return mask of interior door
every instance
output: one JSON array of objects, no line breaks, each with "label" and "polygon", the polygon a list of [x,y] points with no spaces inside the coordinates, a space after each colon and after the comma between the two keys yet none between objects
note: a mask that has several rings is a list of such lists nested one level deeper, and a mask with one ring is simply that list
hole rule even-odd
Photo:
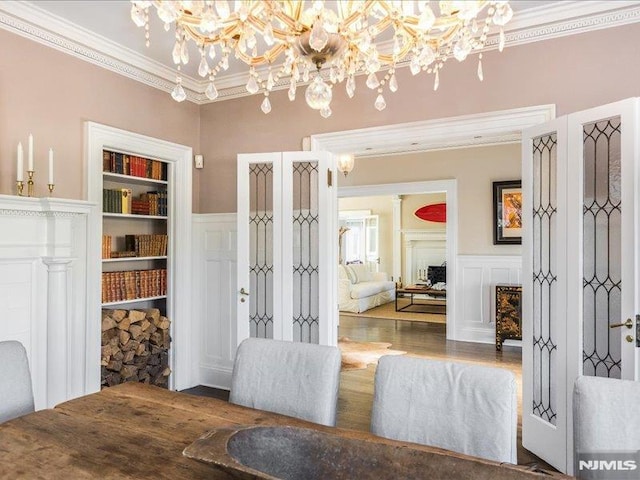
[{"label": "interior door", "polygon": [[573,384],[582,375],[638,380],[639,353],[636,315],[640,310],[637,281],[640,270],[640,245],[638,164],[640,160],[638,142],[638,99],[630,99],[569,115],[523,132],[523,211],[525,216],[523,244],[523,446],[563,472],[574,473],[572,409]]},{"label": "interior door", "polygon": [[566,377],[567,372],[566,277],[566,224],[567,208],[566,189],[558,187],[566,182],[566,120],[558,119],[522,132],[523,166],[522,177],[523,199],[523,240],[522,363],[523,398],[522,409],[522,438],[523,446],[561,471],[567,471],[567,423],[568,419]]},{"label": "interior door", "polygon": [[331,156],[325,152],[283,152],[278,153],[238,155],[238,304],[237,335],[238,343],[248,336],[335,345],[337,341],[336,335],[337,305],[334,292],[337,263],[337,231],[333,224],[331,207],[335,205],[336,188],[330,182],[335,173]]}]

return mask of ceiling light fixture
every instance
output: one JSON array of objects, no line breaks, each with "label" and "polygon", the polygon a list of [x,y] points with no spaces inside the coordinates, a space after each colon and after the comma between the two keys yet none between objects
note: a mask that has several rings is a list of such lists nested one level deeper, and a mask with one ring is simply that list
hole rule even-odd
[{"label": "ceiling light fixture", "polygon": [[[168,32],[175,23],[175,42],[172,54],[178,73],[172,96],[176,101],[186,100],[186,94],[182,85],[181,66],[189,63],[188,40],[195,42],[200,52],[199,75],[210,80],[204,94],[212,101],[219,95],[214,80],[220,72],[228,69],[231,54],[249,67],[249,78],[245,89],[251,94],[262,92],[265,97],[260,107],[265,114],[271,111],[269,94],[282,78],[289,79],[289,100],[294,101],[298,83],[309,83],[305,95],[308,105],[326,118],[331,115],[332,88],[345,81],[347,95],[353,98],[356,88],[355,75],[367,74],[366,86],[378,92],[373,106],[380,111],[386,107],[385,88],[392,92],[397,91],[396,68],[408,65],[413,75],[423,71],[434,75],[434,91],[439,87],[439,72],[450,55],[462,62],[471,52],[484,49],[492,24],[500,28],[499,51],[503,49],[505,41],[503,27],[512,17],[513,13],[508,1],[346,0],[330,1],[262,0],[199,0],[167,1],[132,0],[131,17],[136,25],[145,28],[146,45],[149,45],[149,12],[153,6]],[[477,73],[481,81],[483,76],[480,52]],[[255,69],[259,66],[266,66],[268,71],[261,73]]]}]

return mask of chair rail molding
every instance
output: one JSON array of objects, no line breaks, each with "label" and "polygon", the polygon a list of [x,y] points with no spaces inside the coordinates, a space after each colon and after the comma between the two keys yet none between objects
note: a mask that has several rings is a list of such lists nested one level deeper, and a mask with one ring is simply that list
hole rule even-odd
[{"label": "chair rail molding", "polygon": [[[518,255],[458,255],[457,262],[457,298],[461,300],[455,305],[456,311],[455,340],[470,341],[482,343],[495,343],[495,299],[494,290],[496,284],[510,284],[517,285],[521,284],[522,272],[522,257]],[[521,345],[518,341],[507,340],[503,345]]]},{"label": "chair rail molding", "polygon": [[230,390],[233,362],[235,357],[237,312],[235,296],[237,269],[237,214],[192,214],[193,231],[192,244],[193,280],[192,299],[194,323],[192,344],[193,348],[193,368],[198,384]]},{"label": "chair rail molding", "polygon": [[86,319],[89,312],[87,300],[90,285],[85,281],[88,261],[89,218],[96,205],[87,201],[47,198],[36,198],[0,195],[0,231],[4,232],[0,239],[0,340],[18,340],[25,346],[31,369],[36,409],[51,407],[58,403],[92,392],[88,378],[87,344],[92,341],[88,334]]}]

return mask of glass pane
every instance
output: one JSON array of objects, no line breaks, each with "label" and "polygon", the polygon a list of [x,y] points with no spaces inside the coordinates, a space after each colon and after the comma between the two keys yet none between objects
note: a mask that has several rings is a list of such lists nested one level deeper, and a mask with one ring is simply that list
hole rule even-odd
[{"label": "glass pane", "polygon": [[318,280],[319,266],[319,254],[318,241],[319,237],[318,222],[318,162],[293,162],[293,242],[293,340],[310,343],[319,343],[319,284]]},{"label": "glass pane", "polygon": [[557,261],[555,244],[557,232],[556,172],[557,168],[557,139],[555,133],[533,139],[533,261],[533,339],[523,339],[533,342],[533,414],[554,425],[556,424],[556,391],[555,382],[556,368],[556,346],[554,342],[556,325],[552,313],[556,311],[557,281],[555,266]]},{"label": "glass pane", "polygon": [[620,117],[584,125],[583,130],[583,160],[584,174],[583,197],[583,369],[583,375],[617,378],[621,377],[621,348],[619,332],[609,328],[610,323],[622,322],[621,311],[621,154],[620,146],[621,128]]},{"label": "glass pane", "polygon": [[249,295],[250,309],[250,337],[273,338],[273,193],[273,168],[271,163],[250,164],[249,186],[250,204],[249,221],[250,251],[249,256],[250,286]]}]

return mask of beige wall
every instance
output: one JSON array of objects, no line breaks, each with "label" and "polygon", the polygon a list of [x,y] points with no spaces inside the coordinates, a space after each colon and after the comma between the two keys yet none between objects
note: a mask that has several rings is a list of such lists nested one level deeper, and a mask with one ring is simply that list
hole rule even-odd
[{"label": "beige wall", "polygon": [[[401,205],[402,216],[401,223],[403,230],[440,230],[444,231],[446,227],[444,223],[427,221],[421,219],[415,216],[415,212],[422,206],[446,202],[446,193],[431,193],[427,194],[403,195]],[[394,163],[398,160],[395,158]]]},{"label": "beige wall", "polygon": [[[34,135],[36,196],[45,196],[47,176],[47,153],[49,146],[55,150],[55,197],[83,199],[83,122],[89,120],[190,146],[198,153],[200,134],[199,107],[189,102],[178,104],[166,93],[16,35],[0,29],[0,194],[15,194],[16,150],[19,141],[24,142],[26,167],[26,145],[29,132]],[[198,210],[199,192],[197,175],[194,175],[194,210]]]},{"label": "beige wall", "polygon": [[[458,254],[487,254],[516,255],[521,253],[520,245],[493,245],[492,227],[492,181],[521,179],[520,144],[505,145],[448,150],[385,157],[357,159],[355,169],[349,174],[348,179],[354,185],[370,185],[431,180],[456,179],[458,194]],[[403,199],[403,212],[410,209]],[[416,209],[411,207],[411,216]],[[431,222],[420,222],[426,225]]]},{"label": "beige wall", "polygon": [[[356,96],[352,99],[346,98],[343,84],[334,89],[333,114],[329,119],[324,119],[304,104],[304,89],[299,89],[295,102],[288,101],[286,90],[271,94],[272,112],[266,116],[259,109],[263,97],[259,95],[205,105],[201,108],[202,152],[207,160],[205,169],[201,172],[203,188],[200,203],[200,212],[232,212],[236,210],[236,154],[247,152],[262,152],[300,149],[302,137],[313,134],[492,111],[542,104],[556,104],[558,116],[633,96],[640,96],[640,48],[636,47],[640,34],[640,23],[507,48],[501,53],[492,50],[483,56],[484,82],[479,82],[475,74],[477,63],[471,58],[464,62],[448,61],[441,73],[439,91],[433,92],[433,77],[421,75],[413,77],[405,67],[396,73],[400,89],[395,93],[385,93],[388,107],[381,113],[373,108],[376,92],[365,88],[365,77],[358,77]],[[467,252],[476,250],[472,244],[474,240],[461,238]],[[350,174],[341,184],[354,184],[357,177]],[[505,177],[512,178],[512,172],[505,172]],[[519,162],[519,154],[512,160]],[[484,186],[481,195],[487,195]]]},{"label": "beige wall", "polygon": [[[483,58],[485,81],[480,83],[475,76],[476,64],[472,59],[461,63],[450,61],[442,72],[438,92],[432,90],[432,78],[422,75],[412,76],[406,67],[397,72],[400,89],[395,94],[387,93],[387,110],[378,113],[372,106],[377,93],[366,88],[363,77],[358,77],[356,98],[348,99],[341,84],[334,90],[333,117],[325,119],[304,104],[304,89],[300,88],[295,102],[289,102],[286,91],[274,92],[271,96],[273,111],[265,116],[259,109],[262,95],[218,102],[200,107],[190,103],[176,104],[168,94],[0,29],[0,193],[14,193],[15,147],[32,132],[36,142],[36,194],[45,195],[44,163],[47,147],[52,146],[56,153],[56,196],[82,199],[82,185],[84,180],[82,146],[82,122],[90,120],[191,146],[205,157],[205,170],[194,172],[194,212],[234,212],[236,208],[236,154],[246,152],[299,150],[303,137],[313,134],[439,118],[542,104],[555,104],[560,115],[640,94],[640,50],[636,47],[640,32],[640,23],[630,25],[507,48],[503,53],[489,52]],[[364,179],[350,174],[341,184],[348,185]],[[467,244],[465,251],[474,250]]]},{"label": "beige wall", "polygon": [[379,271],[387,273],[389,279],[392,274],[393,248],[393,213],[392,196],[374,196],[372,197],[351,197],[339,199],[339,211],[360,210],[370,210],[372,215],[379,215],[379,256],[380,258]]}]

